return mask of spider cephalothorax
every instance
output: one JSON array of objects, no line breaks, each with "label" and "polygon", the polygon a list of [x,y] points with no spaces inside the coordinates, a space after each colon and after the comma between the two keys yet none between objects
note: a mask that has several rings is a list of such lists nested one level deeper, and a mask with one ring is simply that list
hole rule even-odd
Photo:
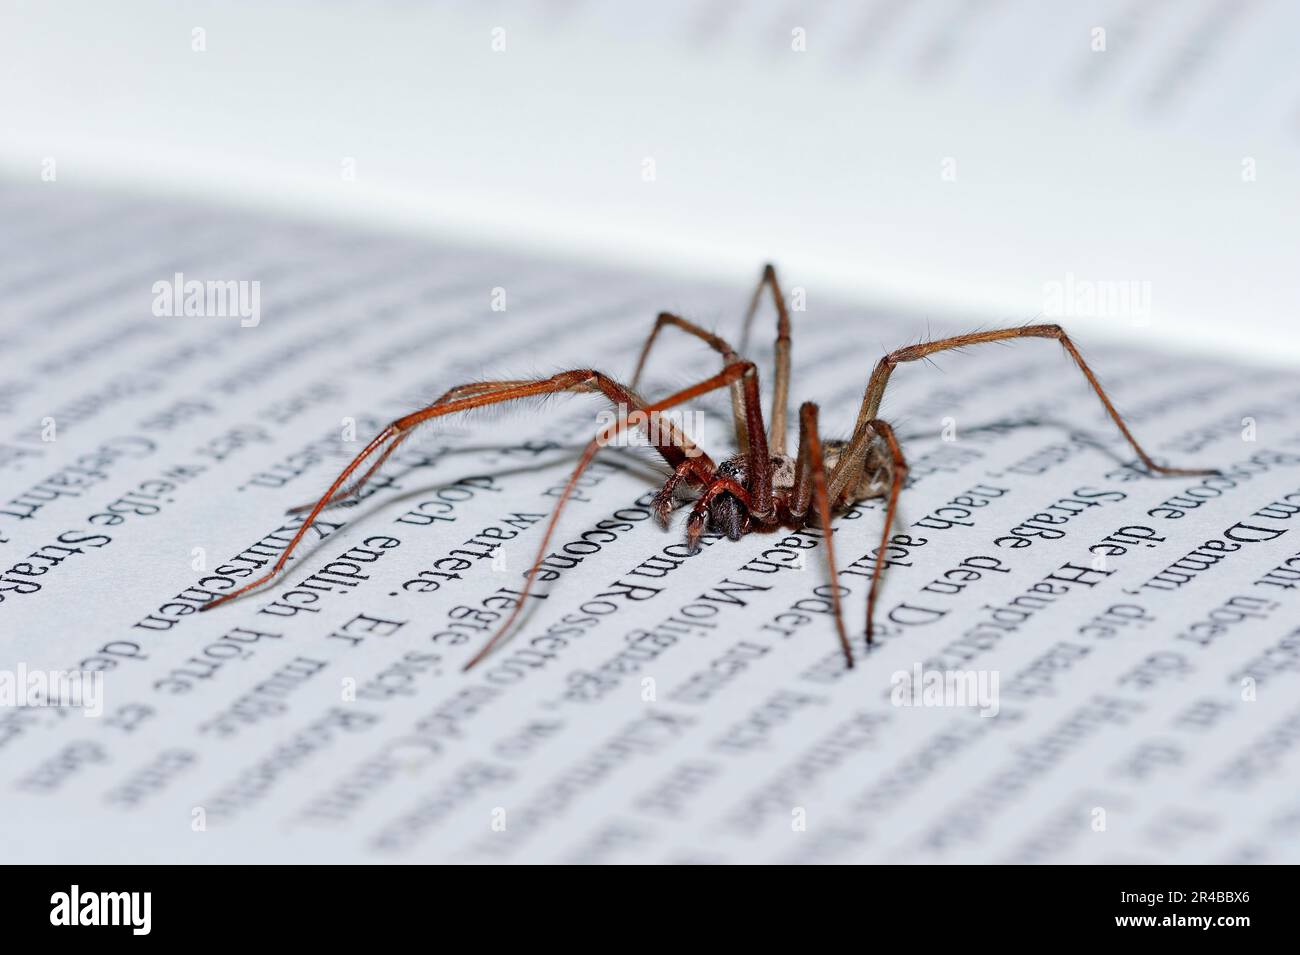
[{"label": "spider cephalothorax", "polygon": [[[900,491],[907,479],[907,465],[891,426],[877,416],[887,383],[896,367],[944,350],[1023,337],[1056,339],[1075,363],[1140,461],[1153,473],[1188,476],[1216,474],[1211,470],[1169,468],[1155,463],[1136,441],[1070,338],[1055,324],[1032,325],[961,335],[905,347],[881,357],[869,379],[851,437],[823,444],[818,433],[818,407],[810,401],[800,405],[798,446],[794,456],[786,454],[791,342],[790,319],[773,266],[767,265],[751,299],[738,352],[722,338],[679,316],[661,312],[644,345],[630,387],[593,369],[577,369],[542,379],[474,382],[452,388],[431,405],[393,421],[346,466],[318,501],[289,511],[308,514],[270,572],[205,604],[204,611],[265,583],[278,574],[323,509],[348,499],[361,488],[417,426],[436,418],[492,404],[554,393],[600,393],[619,409],[618,419],[602,428],[583,453],[550,518],[517,602],[497,632],[466,664],[466,670],[485,657],[512,626],[526,600],[562,510],[582,474],[600,449],[625,430],[640,426],[672,471],[652,506],[663,523],[680,501],[691,505],[685,532],[693,547],[708,528],[735,540],[754,530],[815,521],[822,531],[831,578],[837,578],[830,515],[844,505],[874,497],[886,498],[883,529],[867,594],[866,641],[871,642],[875,603]],[[645,402],[634,391],[658,334],[672,326],[705,342],[722,357],[723,371],[658,401]],[[723,387],[730,389],[739,452],[716,464],[661,412]],[[774,386],[769,411],[770,429],[765,427],[755,364],[742,359],[748,331],[765,289],[770,291],[777,314]],[[843,623],[838,586],[831,588],[834,619],[847,666],[852,666],[854,656]],[[373,457],[359,477],[352,476]]]},{"label": "spider cephalothorax", "polygon": [[[675,505],[693,504],[687,523],[687,535],[692,551],[696,550],[699,537],[706,529],[723,534],[732,540],[738,540],[759,525],[777,525],[791,519],[791,493],[795,484],[795,464],[788,455],[770,456],[770,479],[774,511],[764,520],[751,513],[748,503],[752,488],[748,456],[737,453],[719,464],[704,485],[704,493],[675,499]],[[662,523],[667,524],[669,509],[657,508]],[[710,495],[709,488],[723,488]],[[742,496],[735,488],[746,492]]]}]

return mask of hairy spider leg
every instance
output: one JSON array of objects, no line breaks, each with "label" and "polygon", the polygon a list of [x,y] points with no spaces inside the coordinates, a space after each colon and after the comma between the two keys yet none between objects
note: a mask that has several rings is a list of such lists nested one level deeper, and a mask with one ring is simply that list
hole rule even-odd
[{"label": "hairy spider leg", "polygon": [[[1204,476],[1218,474],[1214,469],[1189,469],[1168,467],[1157,464],[1140,445],[1105,392],[1097,378],[1084,360],[1078,349],[1058,324],[1044,324],[972,333],[910,346],[895,351],[883,357],[874,370],[867,386],[855,428],[855,434],[869,421],[877,417],[886,386],[895,367],[899,364],[918,360],[938,352],[972,345],[1024,337],[1049,338],[1058,340],[1077,366],[1102,403],[1106,411],[1144,465],[1151,471],[1168,476]],[[832,486],[836,483],[833,475]]]},{"label": "hairy spider leg", "polygon": [[[415,430],[410,430],[403,433],[393,440],[363,474],[349,485],[336,493],[326,504],[326,509],[342,503],[359,494],[371,477],[378,471],[391,455]],[[431,404],[437,406],[462,395],[487,393],[505,388],[527,384],[528,380],[500,380],[474,383],[458,386],[449,390]],[[314,500],[288,509],[285,514],[292,516],[310,511],[316,502]]]},{"label": "hairy spider leg", "polygon": [[[742,359],[725,339],[684,318],[669,312],[661,312],[656,318],[654,325],[642,348],[629,387],[636,391],[650,353],[661,331],[666,327],[673,327],[699,339],[721,355],[724,368]],[[744,402],[742,384],[738,379],[730,385],[733,422],[739,448],[743,453],[749,449],[745,427]]]},{"label": "hairy spider leg", "polygon": [[[880,544],[877,550],[867,597],[866,641],[869,645],[873,642],[874,611],[883,570],[885,554],[891,538],[892,528],[896,518],[898,500],[908,474],[908,466],[892,427],[882,419],[873,419],[868,424],[868,433],[873,432],[884,438],[892,457],[891,482],[885,512]],[[859,457],[865,457],[865,441],[858,453]]]},{"label": "hairy spider leg", "polygon": [[798,499],[801,482],[810,485],[812,500],[815,506],[825,545],[830,578],[831,598],[837,632],[847,667],[852,668],[854,664],[851,646],[845,628],[837,578],[838,574],[832,537],[831,514],[831,500],[828,493],[822,446],[818,431],[818,406],[812,402],[806,402],[800,406],[800,432],[795,490]]},{"label": "hairy spider leg", "polygon": [[[1056,339],[1070,356],[1098,397],[1123,436],[1149,471],[1167,476],[1210,476],[1220,473],[1214,469],[1173,468],[1157,464],[1139,444],[1073,342],[1058,324],[1043,324],[972,333],[904,347],[884,356],[875,367],[865,391],[850,445],[840,457],[830,477],[830,493],[832,500],[841,500],[856,481],[863,468],[865,451],[874,431],[885,437],[893,457],[896,472],[903,459],[892,429],[877,416],[887,385],[896,365],[921,359],[938,352],[972,345],[1027,337]],[[896,511],[896,503],[902,479],[895,473],[891,487],[881,548],[877,555],[868,601],[867,637],[870,643],[874,616],[874,606],[883,565],[883,557]]]},{"label": "hairy spider leg", "polygon": [[765,287],[769,289],[777,312],[777,334],[774,346],[775,364],[769,442],[773,454],[784,455],[785,451],[791,365],[791,323],[774,265],[769,263],[764,266],[759,283],[752,296],[742,328],[741,353],[747,352],[750,327]]},{"label": "hairy spider leg", "polygon": [[[483,660],[495,647],[516,621],[532,589],[536,574],[543,561],[563,509],[574,491],[581,476],[599,451],[627,425],[627,414],[605,427],[586,447],[552,511],[518,600],[506,619],[484,646],[463,666],[465,672]],[[646,406],[642,410],[648,418],[654,418],[660,412],[722,387],[730,385],[734,380],[753,376],[756,372],[751,362],[738,362],[728,366],[721,373]],[[702,451],[694,457],[689,457],[675,469],[665,486],[678,482],[688,475],[702,485],[711,480],[715,465]]]},{"label": "hairy spider leg", "polygon": [[[548,378],[517,384],[484,394],[471,395],[428,406],[397,419],[384,428],[342,471],[314,506],[271,570],[261,577],[202,606],[201,610],[207,611],[266,583],[279,573],[320,513],[363,462],[388,442],[399,438],[416,426],[431,419],[505,401],[561,392],[589,393],[600,392],[617,408],[644,412],[643,404],[631,391],[603,373],[590,369],[575,369]],[[671,467],[675,468],[699,450],[671,421],[666,421],[652,437],[657,438],[656,448]],[[665,427],[668,437],[663,438]]]},{"label": "hairy spider leg", "polygon": [[[790,373],[790,321],[774,266],[767,263],[753,293],[742,325],[742,347],[738,352],[723,338],[682,317],[666,312],[660,313],[651,332],[643,346],[631,383],[633,390],[637,387],[651,350],[661,330],[667,326],[675,327],[703,341],[720,354],[725,366],[739,360],[746,350],[750,327],[765,288],[770,288],[777,312],[776,364],[768,444],[772,453],[779,456],[784,454]],[[743,454],[749,451],[748,431],[741,385],[738,381],[732,387],[732,408],[739,449]]]}]

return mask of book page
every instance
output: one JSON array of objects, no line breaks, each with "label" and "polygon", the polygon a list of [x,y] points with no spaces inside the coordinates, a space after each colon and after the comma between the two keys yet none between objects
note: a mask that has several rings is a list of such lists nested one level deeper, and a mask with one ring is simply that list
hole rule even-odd
[{"label": "book page", "polygon": [[[236,202],[259,210],[333,214],[365,224],[566,253],[584,261],[651,262],[733,283],[773,256],[826,289],[982,320],[1046,316],[1095,329],[1255,360],[1300,356],[1286,323],[1300,308],[1293,223],[1300,219],[1300,76],[1294,65],[1300,6],[1280,0],[864,0],[662,0],[651,13],[634,5],[558,0],[462,3],[392,0],[317,4],[136,0],[129,15],[97,0],[66,0],[58,4],[15,4],[0,38],[8,85],[0,170],[36,182],[53,160],[66,184],[94,182]],[[1150,327],[1135,328],[1129,312],[1081,294],[1052,296],[1048,288],[1089,289],[1093,283],[1134,283],[1143,286]]]},{"label": "book page", "polygon": [[[884,402],[910,466],[887,556],[873,645],[864,644],[865,597],[882,529],[882,500],[865,499],[834,520],[835,579],[818,529],[789,527],[732,540],[710,531],[690,554],[679,509],[662,529],[649,505],[668,470],[649,447],[609,447],[584,474],[561,518],[519,625],[479,667],[461,672],[511,609],[578,455],[610,411],[600,396],[566,395],[439,420],[405,441],[355,503],[325,511],[274,584],[201,615],[203,604],[265,572],[303,521],[285,511],[316,498],[383,425],[461,383],[594,367],[626,382],[656,313],[669,308],[735,339],[751,290],[110,193],[9,184],[0,191],[0,485],[0,853],[9,862],[1296,862],[1297,671],[1300,564],[1300,384],[1291,371],[1117,347],[1089,335],[1079,345],[1141,443],[1162,463],[1219,469],[1216,477],[1155,478],[1144,472],[1076,367],[1054,340],[983,346],[899,368]],[[831,297],[796,273],[780,272],[793,315],[793,400],[818,402],[827,439],[850,434],[870,369],[889,348],[967,330],[967,326]],[[719,357],[692,339],[664,332],[639,390],[652,400],[715,374]],[[716,461],[735,451],[726,390],[690,403],[677,420]],[[752,335],[767,400],[774,318],[765,302]],[[831,587],[841,595],[857,664],[847,670],[831,618]]]}]

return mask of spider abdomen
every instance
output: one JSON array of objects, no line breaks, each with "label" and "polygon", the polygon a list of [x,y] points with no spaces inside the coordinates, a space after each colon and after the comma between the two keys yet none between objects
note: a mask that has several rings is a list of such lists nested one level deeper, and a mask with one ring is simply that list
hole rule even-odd
[{"label": "spider abdomen", "polygon": [[[861,468],[854,479],[843,488],[835,505],[884,496],[888,494],[894,477],[893,459],[888,444],[882,436],[873,432],[870,437],[863,452]],[[842,456],[849,451],[849,443],[841,440],[829,440],[824,445],[825,468],[831,473],[835,470]]]}]

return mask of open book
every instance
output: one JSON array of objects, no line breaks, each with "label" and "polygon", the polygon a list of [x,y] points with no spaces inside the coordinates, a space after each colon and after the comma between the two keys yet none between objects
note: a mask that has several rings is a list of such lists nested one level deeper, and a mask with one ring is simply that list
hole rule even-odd
[{"label": "open book", "polygon": [[57,175],[60,186],[100,180],[296,213],[328,211],[378,225],[565,252],[586,262],[641,261],[732,281],[771,257],[820,287],[991,321],[1025,321],[1036,315],[1244,357],[1300,359],[1286,322],[1300,310],[1294,223],[1300,220],[1300,73],[1294,68],[1300,6],[1280,0],[861,0],[660,0],[650,12],[633,5],[550,0],[473,3],[385,0],[325,4],[136,0],[129,13],[95,0],[66,0],[58,4],[20,4],[0,31],[0,61],[7,67],[0,168],[24,182]]},{"label": "open book", "polygon": [[[381,425],[463,381],[594,367],[626,380],[656,312],[667,307],[734,336],[750,290],[240,212],[66,187],[5,185],[0,192],[0,636],[0,853],[8,862],[95,861],[1296,861],[1300,666],[1300,382],[1292,372],[1113,346],[1084,334],[1079,343],[1137,436],[1161,462],[1221,469],[1218,478],[1158,479],[1144,474],[1070,359],[1048,340],[980,348],[901,368],[884,404],[911,464],[870,649],[862,641],[866,586],[883,514],[872,499],[836,519],[837,578],[829,580],[822,534],[810,528],[684,547],[680,514],[663,530],[647,508],[665,470],[644,447],[608,448],[584,477],[547,553],[544,578],[509,641],[468,674],[460,671],[511,605],[577,454],[608,410],[596,397],[562,397],[430,426],[400,448],[361,501],[329,511],[276,584],[203,615],[198,607],[273,562],[301,520],[285,510],[314,499]],[[793,399],[819,402],[827,435],[849,432],[871,367],[885,349],[960,330],[914,313],[837,300],[794,271],[781,276],[795,305]],[[641,389],[654,398],[717,371],[717,356],[694,341],[664,336]],[[683,409],[683,426],[717,458],[732,448],[727,394],[721,391]],[[842,593],[859,665],[846,671],[828,610],[831,585]],[[761,313],[753,341],[770,381],[770,314]]]}]

